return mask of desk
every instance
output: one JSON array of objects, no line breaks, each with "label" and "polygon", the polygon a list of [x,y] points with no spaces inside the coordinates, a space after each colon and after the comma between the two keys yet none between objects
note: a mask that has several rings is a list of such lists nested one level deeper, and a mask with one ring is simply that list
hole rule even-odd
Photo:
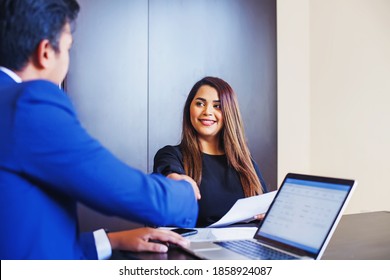
[{"label": "desk", "polygon": [[323,255],[322,259],[347,260],[361,259],[366,260],[381,260],[379,259],[390,260],[390,211],[383,211],[381,212],[362,213],[356,214],[344,215],[335,231],[329,244]]},{"label": "desk", "polygon": [[[382,211],[380,212],[362,213],[356,214],[344,215],[341,219],[325,252],[322,259],[345,260],[349,260],[360,259],[364,260],[373,259],[383,259],[390,260],[390,211]],[[169,250],[169,252],[164,254],[148,253],[116,252],[113,253],[112,259],[133,259],[156,260],[182,260],[195,259],[193,256],[179,249],[174,248]]]}]

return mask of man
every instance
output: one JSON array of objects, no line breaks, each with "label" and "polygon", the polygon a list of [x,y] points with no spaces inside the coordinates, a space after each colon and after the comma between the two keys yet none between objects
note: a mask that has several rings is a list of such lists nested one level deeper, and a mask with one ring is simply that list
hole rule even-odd
[{"label": "man", "polygon": [[190,227],[195,225],[198,210],[196,198],[201,197],[196,184],[188,177],[183,176],[181,181],[175,181],[154,175],[147,175],[122,163],[83,129],[67,96],[58,87],[68,71],[69,52],[72,42],[71,25],[77,16],[80,7],[75,0],[0,0],[0,176],[0,219],[2,226],[0,233],[0,259],[100,259],[109,257],[112,249],[163,252],[167,250],[166,246],[148,241],[152,239],[173,243],[183,246],[187,244],[183,238],[173,232],[147,228],[106,234],[103,230],[80,234],[77,227],[76,203],[81,202],[105,214],[118,216],[134,221],[156,226],[171,225]]}]

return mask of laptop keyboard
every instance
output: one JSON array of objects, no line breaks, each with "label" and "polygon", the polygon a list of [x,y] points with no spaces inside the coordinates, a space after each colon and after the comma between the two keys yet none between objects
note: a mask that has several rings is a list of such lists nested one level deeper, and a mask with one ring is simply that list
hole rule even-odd
[{"label": "laptop keyboard", "polygon": [[274,250],[250,240],[233,240],[231,241],[220,241],[215,243],[227,249],[235,252],[245,256],[251,259],[267,259],[280,260],[297,259],[290,255]]}]

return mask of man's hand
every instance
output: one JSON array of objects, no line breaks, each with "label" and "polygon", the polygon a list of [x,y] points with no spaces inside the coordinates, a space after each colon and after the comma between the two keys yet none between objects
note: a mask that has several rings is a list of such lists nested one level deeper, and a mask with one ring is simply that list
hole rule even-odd
[{"label": "man's hand", "polygon": [[[163,243],[170,243],[175,244],[182,247],[188,247],[189,243],[185,238],[174,232],[167,230],[159,229],[155,229],[146,227],[132,230],[113,232],[108,233],[108,237],[111,244],[112,250],[124,250],[136,252],[151,252],[164,253],[168,251],[168,246]],[[153,241],[158,241],[162,243],[150,242]]]},{"label": "man's hand", "polygon": [[199,199],[200,201],[201,197],[200,191],[195,181],[190,177],[186,175],[175,173],[170,173],[167,177],[174,180],[184,180],[190,183],[194,191],[195,196],[198,201]]}]

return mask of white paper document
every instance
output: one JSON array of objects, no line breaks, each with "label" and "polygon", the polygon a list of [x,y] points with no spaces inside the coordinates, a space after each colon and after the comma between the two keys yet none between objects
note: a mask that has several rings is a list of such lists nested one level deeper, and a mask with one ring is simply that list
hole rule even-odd
[{"label": "white paper document", "polygon": [[198,232],[197,234],[184,237],[192,242],[216,241],[234,240],[241,239],[249,239],[253,237],[258,227],[229,227],[227,228],[197,228]]},{"label": "white paper document", "polygon": [[237,200],[230,210],[218,221],[207,227],[222,227],[230,225],[235,223],[242,222],[247,222],[253,220],[254,215],[265,213],[268,209],[275,196],[277,191],[271,191],[273,192],[266,193],[261,195],[249,197]]}]

